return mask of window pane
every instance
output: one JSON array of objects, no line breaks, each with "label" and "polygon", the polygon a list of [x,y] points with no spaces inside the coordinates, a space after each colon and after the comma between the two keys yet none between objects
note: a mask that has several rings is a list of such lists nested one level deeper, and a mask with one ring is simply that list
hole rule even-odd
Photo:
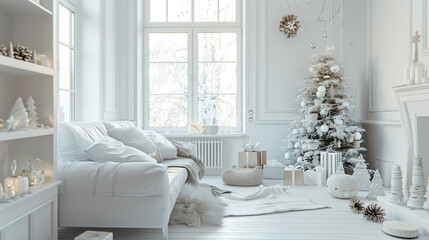
[{"label": "window pane", "polygon": [[219,22],[235,22],[236,20],[236,0],[219,0]]},{"label": "window pane", "polygon": [[188,44],[188,33],[149,33],[149,62],[187,62]]},{"label": "window pane", "polygon": [[168,22],[191,22],[191,0],[168,0]]},{"label": "window pane", "polygon": [[62,89],[71,89],[71,68],[70,70],[71,64],[70,60],[71,55],[71,51],[69,47],[64,46],[61,44],[59,44],[59,88]]},{"label": "window pane", "polygon": [[237,33],[198,33],[198,61],[204,61],[237,61]]},{"label": "window pane", "polygon": [[150,3],[150,21],[153,22],[166,22],[166,0],[151,0]]},{"label": "window pane", "polygon": [[237,117],[236,113],[237,109],[236,102],[236,95],[226,95],[206,94],[199,97],[199,120],[205,125],[217,125],[227,127],[236,127],[237,123]]},{"label": "window pane", "polygon": [[202,94],[206,92],[211,94],[216,93],[230,93],[235,94],[237,90],[237,63],[199,63],[198,66],[198,77],[199,93]]},{"label": "window pane", "polygon": [[163,95],[151,95],[149,98],[149,127],[186,127],[188,122],[187,117],[187,96]]},{"label": "window pane", "polygon": [[187,75],[188,67],[187,63],[151,63],[149,66],[149,76],[150,94],[182,94],[186,95],[188,84],[188,80]]},{"label": "window pane", "polygon": [[71,114],[71,93],[69,92],[63,91],[59,91],[59,112],[58,117],[59,115],[59,121],[71,121],[71,117],[70,112]]},{"label": "window pane", "polygon": [[69,10],[62,5],[60,3],[59,8],[59,41],[64,43],[68,45],[70,45],[70,14],[71,14],[70,10]]},{"label": "window pane", "polygon": [[194,5],[195,5],[194,9],[195,18],[194,22],[217,22],[218,20],[218,1],[216,0],[194,0]]}]

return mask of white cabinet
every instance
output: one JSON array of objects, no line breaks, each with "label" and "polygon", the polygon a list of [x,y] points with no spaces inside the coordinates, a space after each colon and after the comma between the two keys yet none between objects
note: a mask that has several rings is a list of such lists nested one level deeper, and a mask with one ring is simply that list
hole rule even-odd
[{"label": "white cabinet", "polygon": [[0,203],[0,240],[57,240],[57,196],[59,182],[55,179],[56,165],[56,141],[57,89],[56,68],[57,16],[58,0],[40,0],[40,5],[32,0],[0,0],[0,43],[9,48],[9,43],[18,44],[28,46],[31,50],[35,49],[38,55],[48,59],[50,66],[42,66],[34,63],[26,62],[6,56],[0,56],[0,119],[9,119],[10,110],[17,98],[21,97],[25,102],[30,95],[34,99],[40,121],[48,128],[28,129],[18,129],[9,133],[0,129],[0,182],[11,175],[10,168],[12,160],[16,160],[18,164],[17,174],[21,174],[22,170],[27,169],[27,160],[40,158],[42,163],[35,164],[36,169],[45,169],[46,183],[39,186],[31,187],[33,193],[6,203]]},{"label": "white cabinet", "polygon": [[58,203],[57,199],[59,182],[54,182],[35,187],[31,187],[33,193],[9,202],[0,204],[0,240],[53,240],[57,239],[57,209]]}]

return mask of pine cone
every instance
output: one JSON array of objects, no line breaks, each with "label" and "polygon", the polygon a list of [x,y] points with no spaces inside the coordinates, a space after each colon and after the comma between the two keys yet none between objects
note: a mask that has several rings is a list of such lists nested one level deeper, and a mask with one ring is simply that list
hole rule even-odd
[{"label": "pine cone", "polygon": [[364,211],[365,207],[364,208],[364,203],[358,199],[352,198],[350,201],[349,206],[351,210],[355,213],[362,213]]},{"label": "pine cone", "polygon": [[32,58],[33,52],[28,47],[20,45],[16,45],[15,47],[14,45],[14,58],[19,60],[23,60],[27,62],[32,62]]},{"label": "pine cone", "polygon": [[3,56],[7,56],[8,54],[8,50],[2,43],[0,46],[0,57],[2,55]]},{"label": "pine cone", "polygon": [[382,206],[378,206],[378,205],[374,203],[372,204],[371,204],[364,209],[364,217],[368,220],[370,220],[376,222],[383,222],[386,215],[385,210],[380,207]]}]

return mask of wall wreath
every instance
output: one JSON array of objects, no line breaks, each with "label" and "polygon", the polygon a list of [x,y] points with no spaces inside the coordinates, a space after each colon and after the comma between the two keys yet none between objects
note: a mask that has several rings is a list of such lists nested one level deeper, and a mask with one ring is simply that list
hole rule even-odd
[{"label": "wall wreath", "polygon": [[292,14],[285,16],[281,19],[279,28],[280,32],[283,32],[286,36],[287,38],[291,38],[296,36],[299,30],[302,31],[302,29],[301,24],[299,19],[296,15]]}]

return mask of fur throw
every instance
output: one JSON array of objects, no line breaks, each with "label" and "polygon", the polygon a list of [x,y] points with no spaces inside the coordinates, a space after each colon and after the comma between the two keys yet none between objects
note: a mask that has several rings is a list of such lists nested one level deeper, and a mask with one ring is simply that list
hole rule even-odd
[{"label": "fur throw", "polygon": [[224,212],[224,207],[221,200],[217,197],[213,196],[210,189],[197,185],[184,184],[181,192],[172,211],[169,222],[171,225],[178,224],[184,224],[190,227],[199,227],[203,224],[214,225],[221,225],[222,223]]}]

